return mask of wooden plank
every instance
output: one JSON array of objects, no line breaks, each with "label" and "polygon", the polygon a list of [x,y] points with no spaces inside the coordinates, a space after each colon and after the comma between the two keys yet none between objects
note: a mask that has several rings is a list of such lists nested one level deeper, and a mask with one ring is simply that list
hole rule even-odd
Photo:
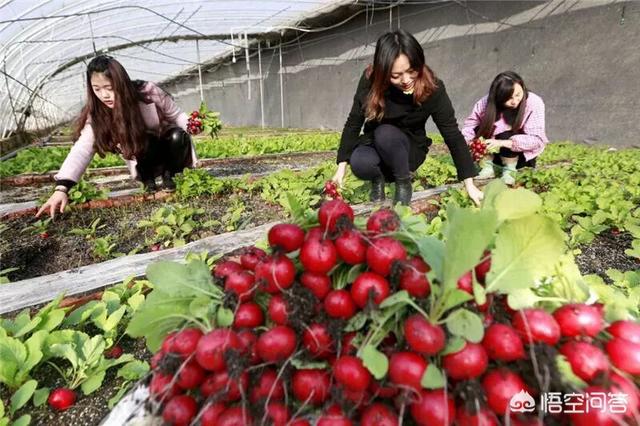
[{"label": "wooden plank", "polygon": [[[52,300],[62,292],[68,296],[102,288],[120,282],[128,276],[142,276],[150,263],[159,260],[182,261],[187,253],[208,251],[214,254],[231,252],[239,248],[250,245],[265,237],[268,230],[278,222],[271,222],[254,228],[216,235],[192,242],[182,247],[147,253],[121,257],[100,263],[7,284],[0,286],[0,314],[10,312]],[[461,184],[452,184],[414,193],[412,200],[413,205]],[[370,213],[376,206],[371,204],[354,205],[355,213],[360,215]]]}]

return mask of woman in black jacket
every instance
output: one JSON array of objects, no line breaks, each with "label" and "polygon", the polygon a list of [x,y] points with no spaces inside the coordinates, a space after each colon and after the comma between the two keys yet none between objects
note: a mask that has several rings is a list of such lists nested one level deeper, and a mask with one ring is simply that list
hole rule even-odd
[{"label": "woman in black jacket", "polygon": [[[372,181],[371,201],[378,202],[384,200],[384,181],[396,181],[394,203],[409,204],[412,194],[411,175],[425,160],[431,141],[426,135],[425,126],[427,118],[432,117],[450,151],[457,169],[458,178],[463,182],[470,197],[477,205],[484,195],[475,185],[472,178],[477,175],[469,150],[457,124],[455,113],[442,81],[436,78],[433,72],[425,63],[424,52],[418,41],[405,30],[385,33],[377,41],[373,64],[368,66],[360,80],[354,98],[354,102],[343,131],[337,157],[338,169],[332,180],[340,187],[344,179],[348,162],[357,178]],[[359,134],[364,124],[363,135]]]}]

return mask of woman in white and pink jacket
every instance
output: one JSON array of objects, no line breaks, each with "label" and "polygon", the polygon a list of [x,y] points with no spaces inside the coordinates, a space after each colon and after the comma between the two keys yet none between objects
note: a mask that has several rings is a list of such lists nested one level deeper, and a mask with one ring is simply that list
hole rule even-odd
[{"label": "woman in white and pink jacket", "polygon": [[78,182],[96,153],[102,156],[109,152],[122,154],[132,178],[142,181],[145,190],[151,192],[156,190],[155,177],[162,176],[164,190],[175,190],[173,176],[187,167],[195,167],[197,159],[190,135],[186,132],[188,117],[177,105],[169,94],[150,81],[132,81],[120,62],[107,55],[100,55],[91,60],[86,70],[87,92],[87,101],[77,122],[76,141],[55,177],[56,182],[55,191],[44,205],[37,211],[37,216],[48,210],[53,218],[58,209],[62,214],[68,202],[68,190]]},{"label": "woman in white and pink jacket", "polygon": [[464,122],[462,133],[468,145],[476,138],[483,137],[490,151],[499,150],[497,154],[489,154],[480,162],[481,166],[478,178],[494,178],[494,165],[502,167],[502,180],[509,185],[514,185],[516,170],[523,167],[535,167],[536,159],[543,151],[548,141],[545,131],[545,104],[539,96],[528,91],[522,78],[513,71],[506,71],[497,75],[492,83],[488,94],[476,102],[472,112]]}]

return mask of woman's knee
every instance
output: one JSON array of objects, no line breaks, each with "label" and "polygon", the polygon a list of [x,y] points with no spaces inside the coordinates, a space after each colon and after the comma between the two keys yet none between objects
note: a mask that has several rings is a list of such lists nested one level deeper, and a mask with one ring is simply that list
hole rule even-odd
[{"label": "woman's knee", "polygon": [[374,143],[377,148],[390,148],[397,149],[399,145],[408,148],[408,138],[405,133],[401,131],[398,127],[388,124],[383,124],[374,129]]},{"label": "woman's knee", "polygon": [[190,145],[191,141],[191,138],[189,134],[181,128],[177,127],[174,127],[169,129],[163,133],[162,138],[166,140],[171,146],[176,147],[184,147]]},{"label": "woman's knee", "polygon": [[360,179],[365,180],[371,180],[380,174],[379,166],[375,160],[369,156],[355,154],[351,156],[349,163],[353,174]]}]

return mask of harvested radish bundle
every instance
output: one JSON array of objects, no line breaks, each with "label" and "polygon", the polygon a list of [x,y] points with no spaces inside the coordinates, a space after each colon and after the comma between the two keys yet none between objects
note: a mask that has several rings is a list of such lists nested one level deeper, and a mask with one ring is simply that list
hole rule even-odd
[{"label": "harvested radish bundle", "polygon": [[190,134],[195,135],[203,132],[207,133],[210,137],[217,137],[218,132],[221,130],[222,126],[220,119],[219,120],[220,113],[208,110],[207,105],[203,102],[200,106],[199,110],[192,111],[188,118],[187,127],[186,131]]},{"label": "harvested radish bundle", "polygon": [[[132,320],[128,333],[146,336],[155,354],[150,389],[154,404],[170,424],[237,425],[396,425],[400,424],[437,425],[501,424],[509,416],[511,424],[532,424],[548,415],[539,400],[543,392],[627,394],[625,411],[610,411],[593,407],[583,414],[553,414],[554,421],[588,425],[632,423],[640,408],[640,393],[634,381],[640,374],[640,324],[629,319],[610,322],[602,305],[564,299],[540,284],[542,278],[557,279],[560,274],[553,267],[567,250],[556,224],[538,213],[538,205],[520,206],[497,221],[496,210],[450,207],[444,242],[429,234],[426,220],[403,209],[376,211],[364,220],[354,218],[353,209],[339,198],[322,203],[315,218],[271,227],[266,243],[240,250],[239,261],[224,259],[210,270],[205,263],[174,264],[169,262],[150,266],[147,275],[155,288]],[[521,200],[522,193],[503,188],[505,201]],[[524,401],[531,404],[532,414],[517,411]],[[148,321],[161,325],[149,331]]]},{"label": "harvested radish bundle", "polygon": [[474,162],[480,161],[488,152],[486,143],[484,142],[484,138],[480,137],[482,138],[477,138],[472,141],[469,146]]},{"label": "harvested radish bundle", "polygon": [[331,199],[341,198],[341,196],[337,186],[333,181],[330,180],[325,183],[323,190],[323,193],[328,197]]}]

